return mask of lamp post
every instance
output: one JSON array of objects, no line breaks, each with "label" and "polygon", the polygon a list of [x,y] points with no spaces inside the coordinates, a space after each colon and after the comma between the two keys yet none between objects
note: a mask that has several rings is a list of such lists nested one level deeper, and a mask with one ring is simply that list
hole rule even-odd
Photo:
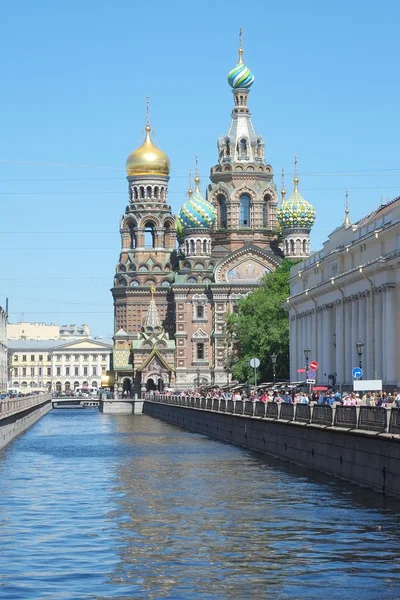
[{"label": "lamp post", "polygon": [[[362,357],[363,351],[365,344],[359,339],[357,343],[356,341],[356,347],[359,358],[359,368],[362,369]],[[362,378],[361,376],[360,379]]]},{"label": "lamp post", "polygon": [[273,375],[273,382],[275,385],[276,379],[276,369],[277,355],[274,353],[270,355],[271,363],[272,361]]},{"label": "lamp post", "polygon": [[308,378],[308,368],[311,351],[309,347],[307,345],[307,347],[303,349],[306,366],[306,374],[305,372],[306,378],[306,382]]}]

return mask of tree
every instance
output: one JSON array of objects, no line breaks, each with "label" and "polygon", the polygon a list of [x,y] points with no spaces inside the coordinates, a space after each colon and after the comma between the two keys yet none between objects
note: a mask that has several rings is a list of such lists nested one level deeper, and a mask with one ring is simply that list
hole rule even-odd
[{"label": "tree", "polygon": [[252,379],[253,370],[249,365],[249,360],[253,357],[258,357],[261,363],[258,372],[258,381],[272,381],[273,373],[270,355],[277,354],[276,371],[277,380],[289,379],[289,327],[288,312],[283,308],[290,291],[289,284],[290,268],[299,261],[285,259],[274,272],[268,273],[262,281],[262,286],[243,300],[239,301],[239,312],[228,315],[226,326],[228,353],[228,360],[232,366],[232,374],[234,378],[242,382]]}]

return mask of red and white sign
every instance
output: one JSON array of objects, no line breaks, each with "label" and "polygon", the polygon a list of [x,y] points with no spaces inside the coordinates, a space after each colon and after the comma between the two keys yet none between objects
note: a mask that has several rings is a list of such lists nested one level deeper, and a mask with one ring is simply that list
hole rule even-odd
[{"label": "red and white sign", "polygon": [[298,368],[297,371],[297,373],[305,373],[306,371],[306,369],[304,368]]},{"label": "red and white sign", "polygon": [[317,370],[319,366],[318,362],[314,361],[311,361],[309,365],[309,366],[312,371],[316,371]]}]

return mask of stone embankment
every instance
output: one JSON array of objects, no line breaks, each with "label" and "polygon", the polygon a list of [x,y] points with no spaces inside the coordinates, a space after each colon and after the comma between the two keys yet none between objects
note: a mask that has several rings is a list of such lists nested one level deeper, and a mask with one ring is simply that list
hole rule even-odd
[{"label": "stone embankment", "polygon": [[400,409],[359,406],[332,406],[275,403],[247,402],[220,399],[148,395],[144,404],[144,413],[156,418],[223,441],[243,446],[252,450],[273,455],[292,462],[333,475],[375,490],[400,497]]},{"label": "stone embankment", "polygon": [[0,401],[0,449],[5,446],[17,436],[32,425],[40,418],[52,409],[51,394],[37,395]]}]

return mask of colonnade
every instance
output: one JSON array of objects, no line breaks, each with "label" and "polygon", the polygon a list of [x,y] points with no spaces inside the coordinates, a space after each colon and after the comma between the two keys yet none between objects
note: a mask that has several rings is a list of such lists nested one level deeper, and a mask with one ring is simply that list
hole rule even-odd
[{"label": "colonnade", "polygon": [[372,296],[368,290],[321,305],[316,300],[314,308],[302,312],[299,307],[290,311],[291,380],[301,380],[306,376],[297,373],[297,369],[305,367],[304,349],[311,349],[310,360],[316,360],[319,364],[317,375],[317,383],[328,383],[328,375],[335,375],[337,384],[352,384],[352,369],[360,364],[356,346],[358,340],[363,341],[362,365],[365,379],[382,379],[385,385],[396,385],[398,377],[398,325],[397,292],[395,284],[387,284],[374,289]]}]

